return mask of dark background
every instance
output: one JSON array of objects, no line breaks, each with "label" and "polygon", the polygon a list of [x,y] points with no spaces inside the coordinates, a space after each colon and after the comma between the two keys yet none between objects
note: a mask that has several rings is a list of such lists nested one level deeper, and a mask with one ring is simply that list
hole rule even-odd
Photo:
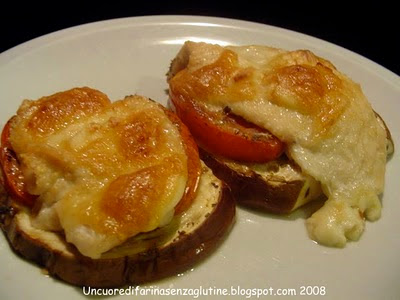
[{"label": "dark background", "polygon": [[399,75],[400,71],[400,64],[397,57],[400,52],[400,15],[394,6],[382,2],[374,5],[360,4],[354,8],[350,2],[344,3],[325,1],[320,1],[318,5],[308,1],[303,1],[292,4],[286,1],[278,4],[267,1],[246,1],[240,0],[228,2],[220,2],[216,0],[210,3],[203,1],[194,2],[184,1],[179,2],[167,1],[162,2],[146,1],[132,1],[122,4],[117,1],[108,1],[101,4],[100,0],[96,3],[83,2],[79,5],[69,1],[60,1],[42,5],[37,3],[25,4],[21,2],[10,3],[6,6],[2,5],[0,15],[0,53],[21,43],[31,39],[60,29],[91,22],[122,17],[149,15],[172,14],[200,15],[233,18],[263,23],[289,29],[307,34],[329,41],[358,53],[380,64]]}]

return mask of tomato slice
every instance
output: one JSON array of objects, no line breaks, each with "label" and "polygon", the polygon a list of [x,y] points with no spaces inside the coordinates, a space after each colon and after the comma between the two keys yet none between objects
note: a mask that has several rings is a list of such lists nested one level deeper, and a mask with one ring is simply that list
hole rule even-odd
[{"label": "tomato slice", "polygon": [[10,126],[12,118],[6,123],[3,129],[1,136],[1,140],[0,163],[4,182],[4,186],[11,197],[18,201],[22,204],[32,207],[34,204],[37,196],[31,194],[26,190],[26,186],[24,181],[24,177],[20,169],[19,162],[9,140],[10,132]]},{"label": "tomato slice", "polygon": [[183,141],[183,143],[187,157],[188,178],[185,191],[183,196],[180,202],[176,205],[175,210],[176,215],[181,213],[185,211],[191,204],[195,198],[201,174],[201,166],[197,144],[195,142],[189,130],[176,114],[171,111],[164,109],[164,111],[173,124],[177,127],[179,131]]},{"label": "tomato slice", "polygon": [[208,110],[202,105],[193,101],[189,101],[181,97],[174,95],[171,91],[170,98],[177,114],[185,124],[186,124],[200,146],[211,153],[235,160],[247,162],[257,162],[261,163],[273,160],[279,157],[284,152],[285,144],[268,131],[253,124],[234,114],[227,108],[220,112],[212,112]]}]

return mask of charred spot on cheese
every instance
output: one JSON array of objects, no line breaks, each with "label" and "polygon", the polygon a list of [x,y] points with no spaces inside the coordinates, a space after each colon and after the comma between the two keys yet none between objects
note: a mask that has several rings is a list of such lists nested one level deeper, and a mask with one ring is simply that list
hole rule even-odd
[{"label": "charred spot on cheese", "polygon": [[168,116],[160,105],[141,96],[129,96],[122,100],[111,103],[105,95],[89,88],[78,88],[42,98],[36,101],[25,101],[11,123],[10,142],[19,160],[30,192],[38,196],[37,213],[31,222],[38,228],[54,231],[64,231],[67,241],[74,244],[83,255],[95,258],[138,233],[151,231],[168,223],[174,215],[175,208],[183,197],[188,179],[188,157],[179,128]]}]

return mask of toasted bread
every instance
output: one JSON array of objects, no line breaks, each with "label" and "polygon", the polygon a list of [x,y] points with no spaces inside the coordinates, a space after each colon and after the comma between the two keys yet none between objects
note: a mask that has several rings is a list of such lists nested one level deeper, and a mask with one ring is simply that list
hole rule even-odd
[{"label": "toasted bread", "polygon": [[305,204],[322,196],[321,185],[310,176],[302,173],[300,168],[294,162],[290,160],[284,155],[280,158],[271,162],[263,164],[254,164],[238,162],[219,157],[214,156],[201,149],[200,154],[203,161],[212,169],[216,176],[228,184],[231,189],[235,199],[239,205],[255,209],[281,214],[290,212]]},{"label": "toasted bread", "polygon": [[13,250],[23,257],[47,269],[50,275],[72,284],[80,286],[105,287],[114,287],[129,284],[136,284],[152,281],[185,271],[211,253],[223,239],[225,235],[230,229],[234,221],[235,211],[234,201],[228,188],[212,174],[210,169],[203,165],[203,173],[200,180],[198,193],[191,207],[181,216],[177,216],[167,227],[136,236],[123,244],[103,254],[100,259],[92,259],[84,256],[71,244],[67,243],[63,234],[36,229],[32,226],[30,217],[31,211],[10,198],[2,188],[0,202],[0,224]]}]

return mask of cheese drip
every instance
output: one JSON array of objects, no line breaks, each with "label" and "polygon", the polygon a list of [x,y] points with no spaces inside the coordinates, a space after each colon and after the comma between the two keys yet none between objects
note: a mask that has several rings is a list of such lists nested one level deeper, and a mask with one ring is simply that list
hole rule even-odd
[{"label": "cheese drip", "polygon": [[177,57],[169,82],[172,93],[188,100],[200,101],[211,110],[220,110],[228,106],[233,113],[242,117],[251,122],[268,130],[287,144],[287,153],[305,172],[321,182],[324,192],[328,199],[323,207],[312,215],[305,223],[311,238],[324,245],[343,247],[347,240],[358,240],[364,229],[364,218],[373,221],[379,219],[382,210],[379,196],[383,191],[386,160],[386,133],[377,120],[371,106],[361,90],[360,86],[341,73],[329,62],[306,50],[288,51],[262,46],[223,47],[201,43],[186,42]]}]

